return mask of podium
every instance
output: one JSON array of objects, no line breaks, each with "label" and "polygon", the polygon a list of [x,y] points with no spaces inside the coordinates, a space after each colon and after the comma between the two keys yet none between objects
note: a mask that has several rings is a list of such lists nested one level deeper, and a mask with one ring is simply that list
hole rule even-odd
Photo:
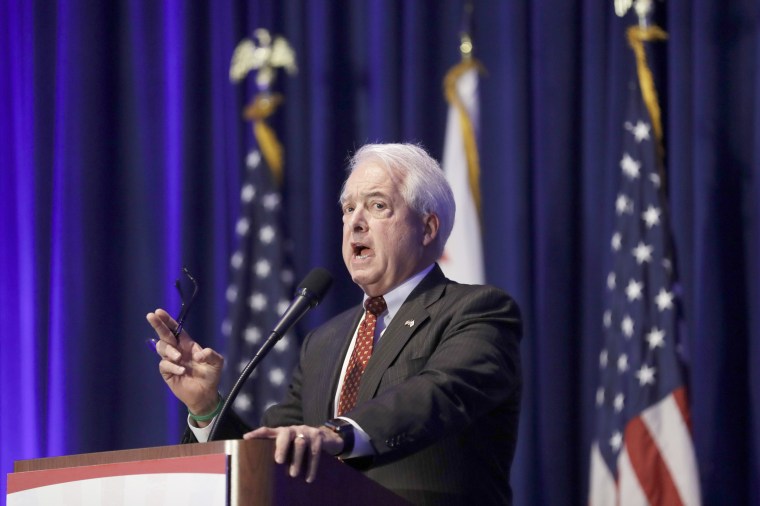
[{"label": "podium", "polygon": [[8,475],[8,505],[46,504],[54,497],[56,504],[179,504],[232,505],[347,505],[356,504],[384,506],[409,505],[406,501],[335,458],[322,453],[316,479],[313,483],[306,483],[302,475],[293,479],[287,474],[287,466],[274,463],[274,442],[267,440],[229,440],[204,443],[117,451],[18,461],[14,464],[14,472]]}]

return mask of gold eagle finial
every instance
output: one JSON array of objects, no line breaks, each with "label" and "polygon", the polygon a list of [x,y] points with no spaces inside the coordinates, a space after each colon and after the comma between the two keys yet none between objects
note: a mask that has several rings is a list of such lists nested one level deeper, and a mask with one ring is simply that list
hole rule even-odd
[{"label": "gold eagle finial", "polygon": [[631,8],[633,8],[639,19],[639,25],[642,27],[646,27],[648,23],[647,19],[653,8],[653,4],[652,0],[614,0],[615,12],[620,17],[624,17]]},{"label": "gold eagle finial", "polygon": [[234,50],[230,67],[230,80],[234,83],[239,82],[245,78],[250,71],[257,70],[256,83],[261,90],[269,90],[276,77],[276,70],[283,67],[289,75],[297,74],[297,68],[294,50],[284,37],[278,36],[272,37],[267,29],[256,29],[253,34],[253,38],[243,39]]}]

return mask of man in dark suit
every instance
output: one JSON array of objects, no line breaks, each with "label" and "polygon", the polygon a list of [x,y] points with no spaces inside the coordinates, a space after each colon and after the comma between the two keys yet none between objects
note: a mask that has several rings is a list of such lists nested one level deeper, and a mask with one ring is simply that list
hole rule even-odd
[{"label": "man in dark suit", "polygon": [[[266,411],[262,426],[243,437],[275,439],[275,461],[290,462],[290,475],[305,474],[308,482],[314,479],[321,452],[339,457],[379,483],[417,504],[511,504],[509,474],[516,443],[521,387],[519,348],[521,325],[518,307],[503,291],[487,286],[460,285],[446,278],[436,264],[453,225],[454,207],[452,192],[437,163],[425,151],[411,144],[366,145],[354,155],[341,197],[343,216],[343,258],[354,282],[365,292],[363,307],[345,311],[309,334],[303,342],[300,361],[285,400]],[[162,359],[159,369],[172,390],[188,407],[191,430],[202,442],[219,403],[216,393],[223,359],[214,350],[203,350],[183,332],[177,345],[170,331],[176,324],[166,312],[159,310],[147,316],[160,338],[157,350]],[[245,430],[234,421],[224,428],[229,437],[240,436]]]}]

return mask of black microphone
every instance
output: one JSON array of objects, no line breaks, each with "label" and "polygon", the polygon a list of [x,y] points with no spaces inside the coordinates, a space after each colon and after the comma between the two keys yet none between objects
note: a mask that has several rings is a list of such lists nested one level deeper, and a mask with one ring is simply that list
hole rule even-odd
[{"label": "black microphone", "polygon": [[332,283],[332,276],[326,269],[319,267],[312,270],[304,279],[297,290],[295,298],[280,318],[267,339],[255,355],[246,366],[229,393],[219,414],[215,420],[207,441],[214,441],[221,421],[225,417],[243,385],[258,364],[271,349],[286,333],[294,325],[311,309],[318,305],[329,289]]}]

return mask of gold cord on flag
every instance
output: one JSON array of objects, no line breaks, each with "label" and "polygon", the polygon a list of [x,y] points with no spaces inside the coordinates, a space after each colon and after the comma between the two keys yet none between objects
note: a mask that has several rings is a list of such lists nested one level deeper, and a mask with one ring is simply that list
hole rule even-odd
[{"label": "gold cord on flag", "polygon": [[276,93],[268,93],[264,92],[256,95],[254,99],[244,110],[244,118],[253,122],[253,133],[263,156],[272,173],[276,185],[281,188],[283,176],[283,149],[274,130],[264,121],[274,113],[283,100],[282,94]]},{"label": "gold cord on flag", "polygon": [[661,118],[661,110],[658,101],[658,97],[652,73],[648,65],[644,46],[644,42],[667,40],[668,36],[666,32],[659,27],[654,25],[649,27],[633,26],[629,27],[627,31],[627,36],[629,44],[633,50],[636,57],[638,78],[644,102],[649,112],[653,128],[658,144],[658,153],[662,156],[664,152],[662,141],[663,141],[663,132]]},{"label": "gold cord on flag", "polygon": [[449,70],[444,79],[444,92],[447,102],[456,108],[459,114],[467,161],[470,191],[479,216],[481,215],[481,195],[479,183],[480,171],[477,144],[474,128],[467,111],[456,90],[456,85],[458,78],[471,69],[475,69],[482,73],[486,69],[476,60],[467,58]]}]

